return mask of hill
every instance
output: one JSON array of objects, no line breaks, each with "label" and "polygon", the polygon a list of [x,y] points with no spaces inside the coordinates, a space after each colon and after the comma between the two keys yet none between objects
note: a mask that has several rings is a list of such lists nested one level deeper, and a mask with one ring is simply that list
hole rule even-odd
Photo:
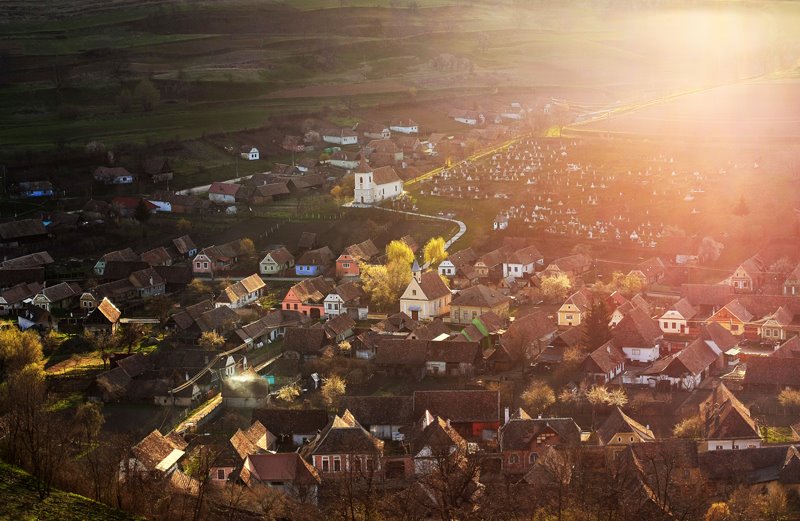
[{"label": "hill", "polygon": [[133,521],[139,518],[111,508],[105,505],[78,495],[58,490],[54,490],[46,499],[41,500],[36,490],[35,479],[27,473],[6,463],[0,462],[0,519],[7,520],[29,520],[46,521],[50,520],[67,521]]}]

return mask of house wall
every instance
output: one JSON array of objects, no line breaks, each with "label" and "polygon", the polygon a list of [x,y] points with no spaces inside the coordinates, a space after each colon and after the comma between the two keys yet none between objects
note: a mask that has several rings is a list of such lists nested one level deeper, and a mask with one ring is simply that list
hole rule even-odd
[{"label": "house wall", "polygon": [[660,350],[658,345],[653,347],[621,347],[627,359],[639,362],[650,362],[658,359]]},{"label": "house wall", "polygon": [[192,267],[193,273],[213,274],[214,270],[214,264],[209,258],[204,255],[200,256],[196,256],[192,263]]},{"label": "house wall", "polygon": [[297,276],[315,276],[321,274],[322,270],[322,267],[314,265],[295,265],[295,272]]},{"label": "house wall", "polygon": [[575,326],[581,324],[582,314],[575,304],[565,304],[558,310],[558,326]]},{"label": "house wall", "polygon": [[521,277],[526,274],[530,274],[535,272],[535,263],[524,264],[504,263],[503,266],[503,277],[513,276],[517,278]]},{"label": "house wall", "polygon": [[677,311],[671,310],[666,312],[663,316],[659,318],[659,326],[664,333],[673,334],[687,334],[689,330],[687,322]]},{"label": "house wall", "polygon": [[748,448],[761,448],[762,439],[726,439],[724,440],[706,440],[705,444],[701,444],[701,449],[704,448],[708,451],[721,450],[745,449]]},{"label": "house wall", "polygon": [[338,278],[347,277],[347,276],[358,277],[360,274],[360,269],[358,264],[355,260],[348,256],[347,258],[341,258],[337,259],[336,264],[336,274]]},{"label": "house wall", "polygon": [[214,193],[209,193],[209,200],[215,203],[220,204],[231,204],[235,203],[235,195],[231,195]]},{"label": "house wall", "polygon": [[450,316],[452,323],[461,324],[471,324],[474,319],[487,312],[492,311],[500,317],[505,319],[509,313],[509,303],[502,304],[493,308],[485,307],[461,306],[451,306]]}]

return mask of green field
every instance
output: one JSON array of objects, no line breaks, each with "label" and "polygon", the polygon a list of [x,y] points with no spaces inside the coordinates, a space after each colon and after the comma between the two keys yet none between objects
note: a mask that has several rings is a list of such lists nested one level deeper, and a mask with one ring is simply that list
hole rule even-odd
[{"label": "green field", "polygon": [[78,495],[56,490],[52,491],[48,497],[41,499],[36,489],[36,483],[33,477],[16,467],[0,462],[0,519],[19,521],[122,521],[140,519]]}]

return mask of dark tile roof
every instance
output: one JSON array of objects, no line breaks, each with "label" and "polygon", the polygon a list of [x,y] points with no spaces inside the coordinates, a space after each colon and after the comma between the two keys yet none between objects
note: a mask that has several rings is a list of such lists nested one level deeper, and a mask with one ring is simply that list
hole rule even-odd
[{"label": "dark tile roof", "polygon": [[320,483],[320,479],[316,469],[309,464],[297,453],[277,453],[273,454],[255,454],[248,457],[252,471],[247,471],[247,474],[264,483],[281,482],[287,482],[296,485],[311,485]]},{"label": "dark tile roof", "polygon": [[450,294],[450,290],[448,287],[439,275],[438,271],[429,271],[421,274],[419,284],[423,293],[428,300],[432,300],[440,298]]},{"label": "dark tile roof", "polygon": [[657,321],[648,316],[645,312],[638,308],[634,308],[622,319],[612,331],[612,335],[617,345],[627,347],[647,347],[654,346],[663,335],[663,331],[660,328]]},{"label": "dark tile roof", "polygon": [[509,420],[499,431],[500,451],[515,450],[527,450],[538,435],[550,430],[559,435],[561,443],[578,445],[581,441],[581,430],[572,418],[521,418]]},{"label": "dark tile roof", "polygon": [[286,329],[283,344],[283,351],[295,351],[302,354],[318,354],[327,343],[327,341],[324,329],[320,328],[291,327]]},{"label": "dark tile roof", "polygon": [[549,337],[557,331],[557,326],[548,316],[544,311],[536,311],[532,313],[515,319],[501,337],[500,342],[515,359],[519,359],[526,354],[529,347],[538,340]]},{"label": "dark tile roof", "polygon": [[414,400],[414,415],[419,418],[423,415],[426,410],[435,415],[448,419],[453,422],[497,422],[500,418],[499,391],[477,390],[453,390],[451,391],[415,391],[413,396]]},{"label": "dark tile roof", "polygon": [[583,371],[593,373],[609,373],[621,364],[625,363],[625,356],[622,350],[615,346],[613,341],[609,341],[590,353],[582,363]]},{"label": "dark tile roof", "polygon": [[378,425],[411,425],[413,421],[413,398],[409,396],[342,396],[339,401],[339,410],[341,414],[348,410],[358,419],[361,424],[369,426]]},{"label": "dark tile roof", "polygon": [[655,439],[652,431],[647,427],[628,416],[618,407],[614,407],[611,413],[596,432],[594,433],[600,445],[606,445],[613,441],[613,437],[619,433],[631,433],[636,435],[638,439],[635,441],[651,441]]},{"label": "dark tile roof", "polygon": [[265,426],[266,429],[277,436],[290,436],[296,434],[314,434],[323,429],[328,424],[328,415],[325,410],[317,409],[283,409],[263,408],[254,410],[252,417],[254,421],[258,421]]},{"label": "dark tile roof", "polygon": [[748,409],[727,388],[724,384],[720,383],[712,392],[710,396],[700,404],[700,414],[704,421],[704,437],[710,439],[745,438],[760,438],[758,427],[751,417]]},{"label": "dark tile roof", "polygon": [[349,411],[345,411],[342,416],[335,416],[313,441],[303,450],[307,450],[307,454],[359,454],[382,453],[384,442],[373,436],[360,425]]},{"label": "dark tile roof", "polygon": [[459,292],[457,296],[452,299],[451,306],[484,307],[493,308],[510,302],[510,298],[504,295],[498,291],[481,284],[466,289]]}]

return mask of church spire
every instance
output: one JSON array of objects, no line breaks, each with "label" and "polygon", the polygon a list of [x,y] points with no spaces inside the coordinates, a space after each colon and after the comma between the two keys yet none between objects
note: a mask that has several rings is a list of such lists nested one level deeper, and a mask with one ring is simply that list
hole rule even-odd
[{"label": "church spire", "polygon": [[368,173],[373,172],[368,165],[366,159],[366,154],[363,148],[360,154],[360,161],[358,166],[355,172],[358,173]]}]

